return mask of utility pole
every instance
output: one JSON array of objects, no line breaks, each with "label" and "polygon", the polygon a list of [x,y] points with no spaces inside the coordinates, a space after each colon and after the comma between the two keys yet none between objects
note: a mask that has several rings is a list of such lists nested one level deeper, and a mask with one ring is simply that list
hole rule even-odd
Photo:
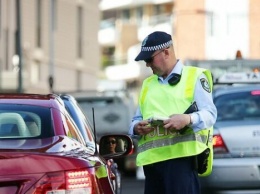
[{"label": "utility pole", "polygon": [[17,92],[19,93],[23,93],[23,84],[22,73],[23,69],[22,64],[23,60],[22,55],[21,38],[21,17],[20,0],[16,0],[16,54],[18,55],[19,59],[18,67],[19,67],[18,81],[18,85]]},{"label": "utility pole", "polygon": [[49,84],[50,92],[53,93],[54,81],[54,19],[55,21],[54,14],[54,9],[55,11],[54,4],[54,0],[50,0],[49,3],[50,7],[49,7],[50,12],[49,23],[49,76],[48,80]]}]

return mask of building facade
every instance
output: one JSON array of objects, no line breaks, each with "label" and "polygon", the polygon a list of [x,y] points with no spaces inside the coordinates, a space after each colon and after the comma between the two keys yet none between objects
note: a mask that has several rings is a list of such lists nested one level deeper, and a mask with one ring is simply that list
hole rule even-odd
[{"label": "building facade", "polygon": [[[95,0],[0,0],[0,84],[0,92],[17,92],[18,88],[20,92],[32,93],[63,92],[81,90],[96,89],[99,71],[100,59],[100,50],[97,33],[99,29],[99,18],[100,14],[98,6],[99,2]],[[50,84],[53,79],[53,83],[52,88]]]},{"label": "building facade", "polygon": [[[141,42],[145,36],[155,30],[161,30],[172,34],[177,57],[184,61],[189,60],[228,59],[234,59],[237,51],[241,52],[243,58],[250,59],[260,59],[260,0],[254,0],[137,0],[50,0],[0,0],[0,92],[15,92],[22,88],[22,92],[48,92],[52,91],[62,92],[80,90],[96,89],[100,78],[107,78],[111,80],[124,80],[131,85],[142,80],[151,73],[143,62],[135,62],[134,58],[138,54]],[[50,78],[53,78],[53,88],[50,87]],[[100,74],[100,70],[104,71],[104,75]],[[18,10],[17,1],[20,5]]]},{"label": "building facade", "polygon": [[[143,78],[151,73],[145,66],[145,62],[134,62],[134,58],[138,54],[140,47],[140,43],[144,37],[153,31],[158,30],[165,31],[172,34],[177,57],[185,62],[187,60],[230,60],[235,59],[238,50],[244,59],[260,59],[260,1],[256,0],[156,0],[130,0],[126,1],[118,0],[102,0],[100,4],[100,9],[102,13],[102,19],[103,27],[99,32],[99,41],[103,49],[103,57],[110,59],[108,63],[115,65],[106,68],[108,78],[113,79],[122,79],[123,76],[117,78],[110,73],[120,69],[120,72],[126,72],[125,78],[130,82],[135,79]],[[104,40],[102,38],[105,33],[110,35]],[[107,67],[104,63],[102,67]]]}]

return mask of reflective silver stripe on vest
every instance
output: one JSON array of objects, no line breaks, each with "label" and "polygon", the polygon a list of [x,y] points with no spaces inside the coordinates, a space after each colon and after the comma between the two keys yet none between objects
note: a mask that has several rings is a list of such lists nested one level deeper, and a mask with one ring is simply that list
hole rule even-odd
[{"label": "reflective silver stripe on vest", "polygon": [[[206,144],[207,142],[207,137],[206,135],[196,134],[198,133],[194,133],[192,134],[184,135],[180,136],[176,136],[171,138],[167,138],[163,139],[155,140],[145,143],[139,146],[138,147],[138,153],[144,152],[145,151],[149,149],[161,147],[166,146],[173,145],[177,143],[191,141],[197,141]],[[209,138],[209,141],[213,140],[211,139],[213,138]]]}]

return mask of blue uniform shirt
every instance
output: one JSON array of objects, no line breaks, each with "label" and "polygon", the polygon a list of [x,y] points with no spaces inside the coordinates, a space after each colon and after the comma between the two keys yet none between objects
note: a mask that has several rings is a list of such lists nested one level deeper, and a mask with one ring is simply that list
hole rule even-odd
[{"label": "blue uniform shirt", "polygon": [[[198,79],[196,83],[194,97],[194,99],[197,104],[198,109],[199,111],[191,114],[191,118],[192,122],[191,127],[194,131],[195,132],[199,131],[199,130],[211,127],[215,123],[217,116],[217,111],[212,98],[212,93],[207,92],[202,86],[200,79],[203,78],[207,79],[206,75],[202,74]],[[173,69],[171,73],[164,79],[161,77],[159,77],[159,82],[163,84],[168,84],[168,80],[171,78],[173,73],[181,74],[183,66],[183,65],[179,59],[176,65]],[[133,136],[133,129],[136,123],[144,119],[143,118],[140,109],[139,105],[138,107],[130,125],[129,134]]]}]

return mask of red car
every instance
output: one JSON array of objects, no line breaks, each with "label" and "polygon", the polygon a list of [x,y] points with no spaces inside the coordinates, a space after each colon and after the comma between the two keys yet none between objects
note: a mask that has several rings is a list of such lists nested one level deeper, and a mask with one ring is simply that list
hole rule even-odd
[{"label": "red car", "polygon": [[1,163],[0,170],[0,194],[28,193],[41,194],[49,194],[53,193],[60,194],[65,193],[76,194],[111,194],[116,193],[117,188],[113,182],[116,178],[111,167],[110,160],[106,160],[101,154],[107,144],[109,138],[113,137],[123,142],[124,151],[109,156],[109,158],[124,156],[130,154],[133,150],[133,143],[130,137],[123,135],[119,135],[103,136],[99,142],[101,146],[97,145],[94,140],[93,132],[89,131],[87,134],[93,137],[88,138],[88,143],[71,117],[65,108],[64,103],[58,95],[52,94],[45,95],[31,94],[0,94],[0,159]]}]

